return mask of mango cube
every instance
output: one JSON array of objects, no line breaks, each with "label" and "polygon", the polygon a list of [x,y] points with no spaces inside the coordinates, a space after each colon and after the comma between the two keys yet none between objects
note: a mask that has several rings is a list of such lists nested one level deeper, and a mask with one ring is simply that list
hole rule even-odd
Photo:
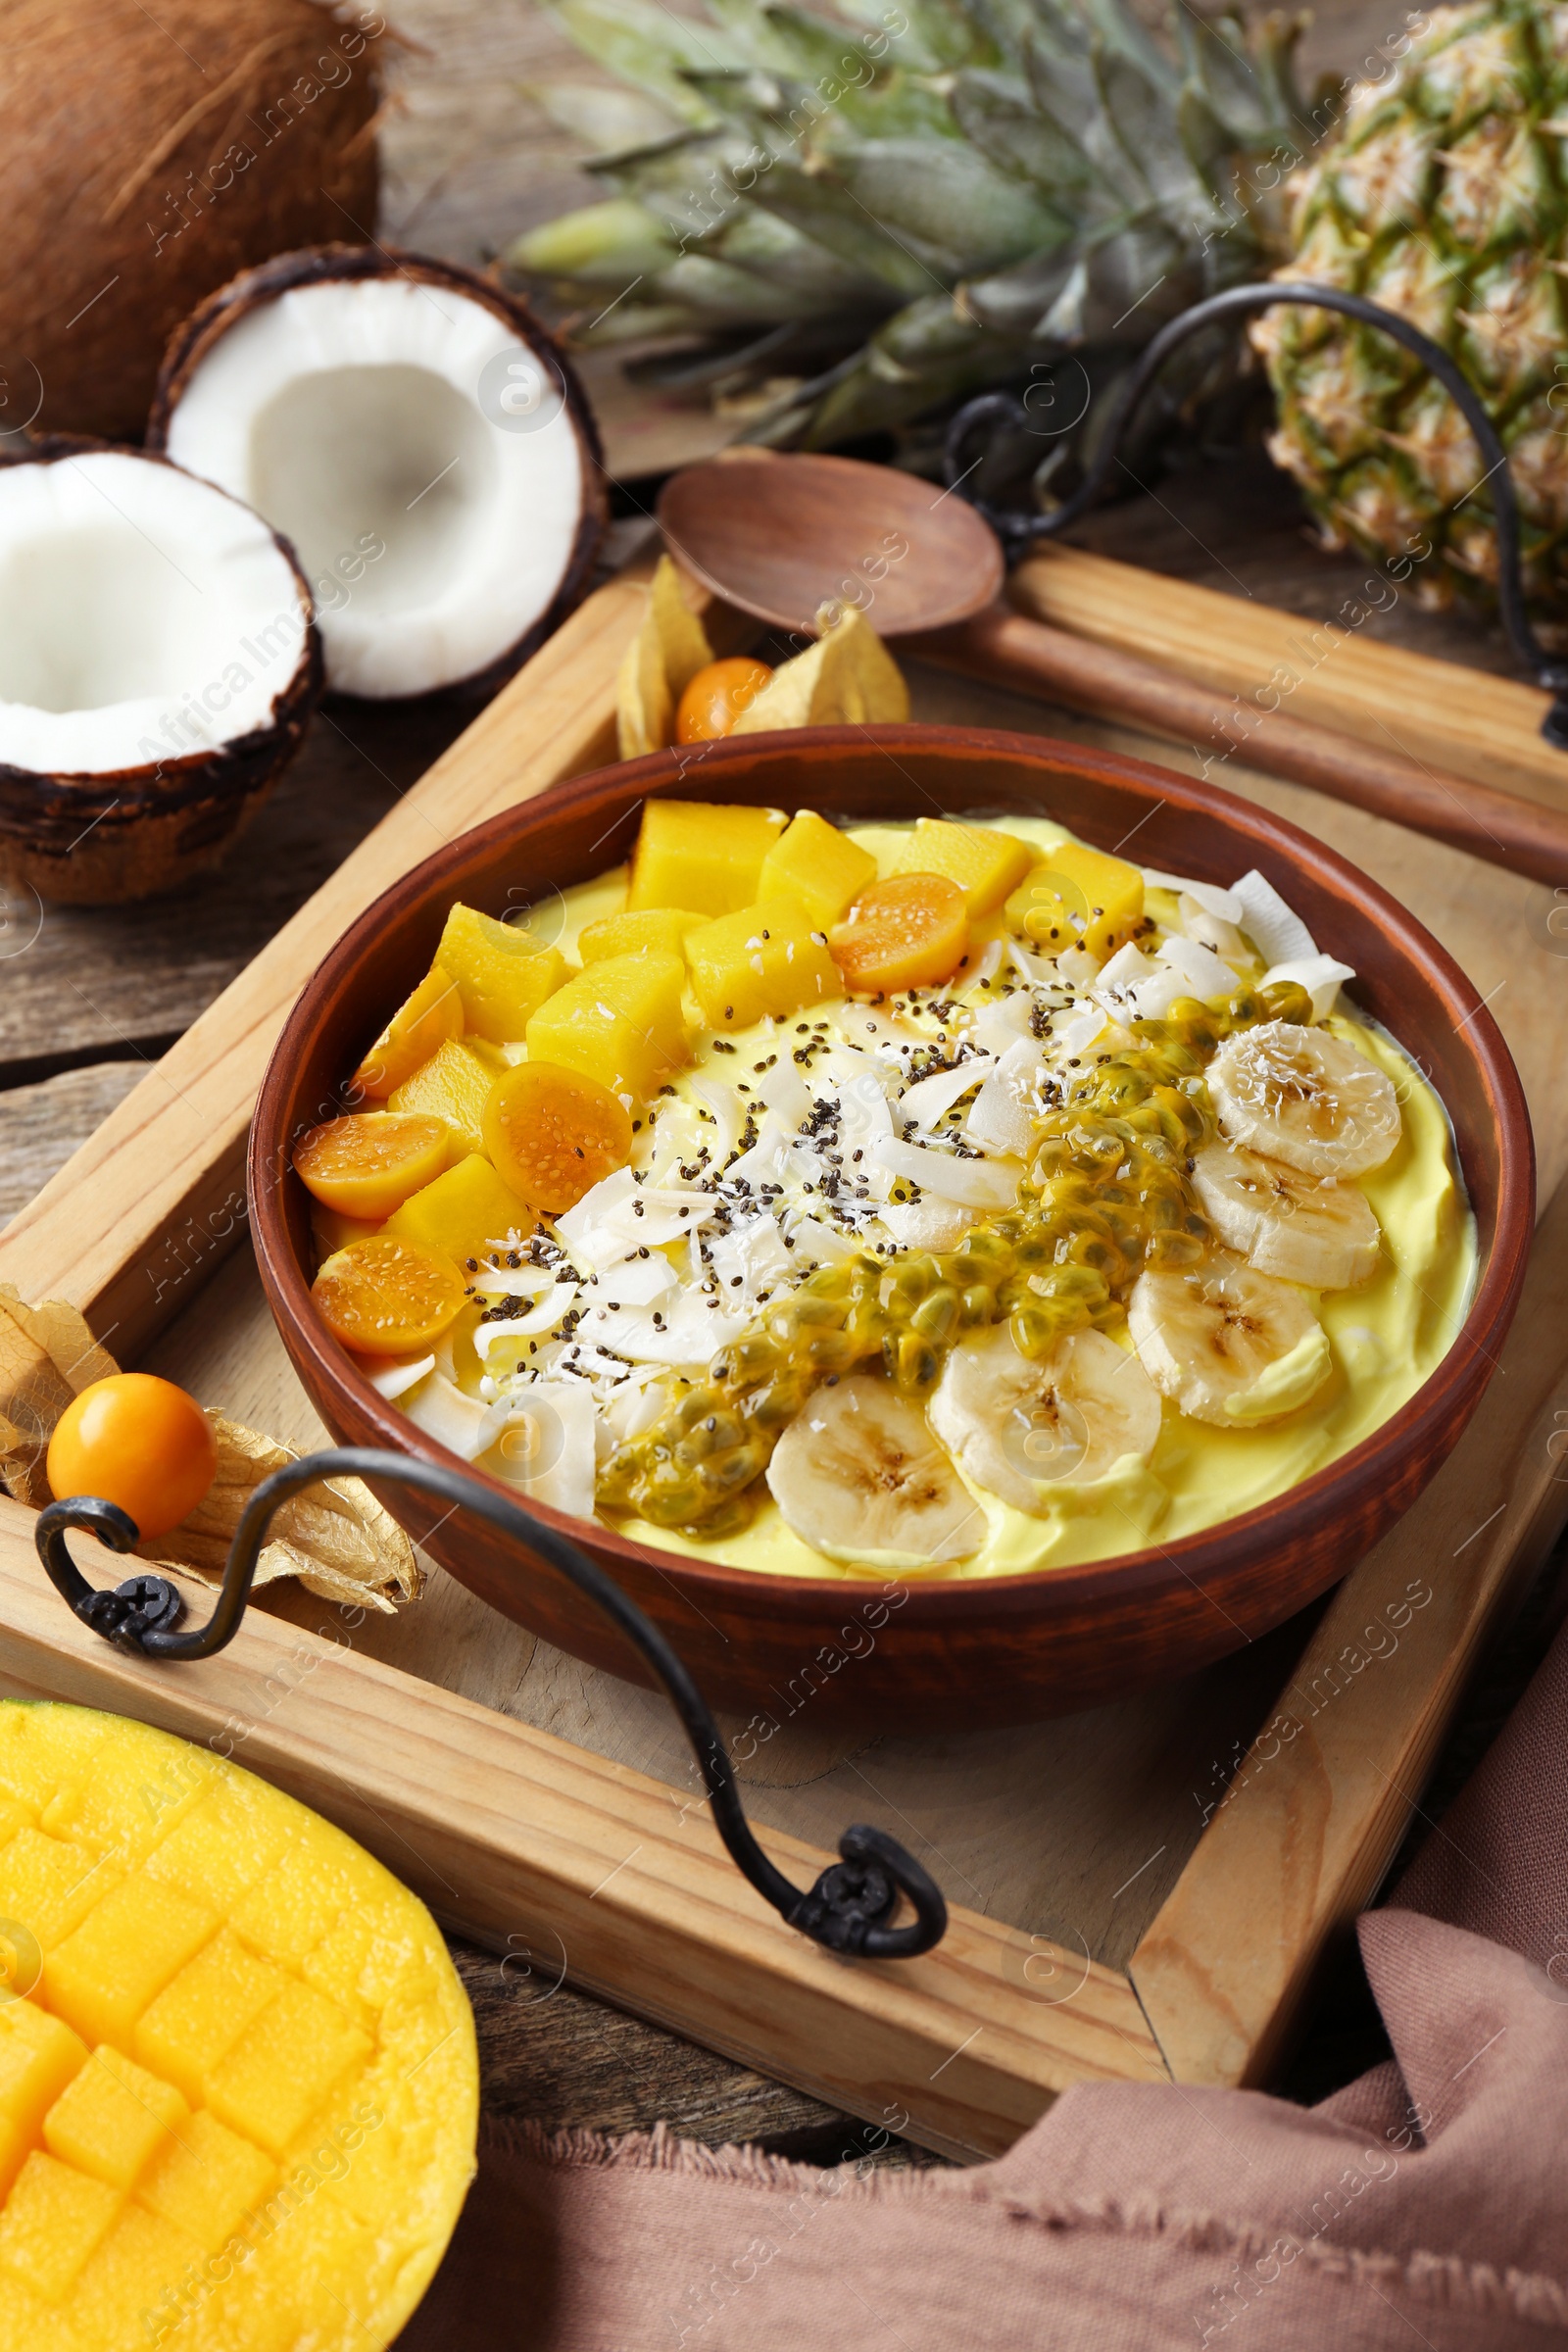
[{"label": "mango cube", "polygon": [[159,2217],[190,2233],[207,2252],[218,2252],[249,2212],[261,2203],[276,2180],[276,2167],[260,2149],[231,2132],[205,2109],[194,2114],[175,2138],[169,2139],[138,2186],[138,2200]]},{"label": "mango cube", "polygon": [[1081,946],[1103,962],[1133,936],[1144,916],[1145,886],[1142,871],[1127,861],[1081,844],[1064,841],[1031,871],[1007,899],[1004,917],[1010,930],[1047,956],[1057,956],[1069,947]]},{"label": "mango cube", "polygon": [[629,909],[675,908],[712,917],[743,908],[755,903],[762,858],[785,825],[781,812],[745,807],[651,799],[645,804],[639,838],[633,855],[627,904]]},{"label": "mango cube", "polygon": [[688,944],[693,987],[710,1026],[717,1029],[747,1028],[766,1015],[781,1017],[844,993],[842,980],[822,933],[797,905],[781,899],[721,917],[694,931]]},{"label": "mango cube", "polygon": [[528,1058],[580,1072],[596,1080],[629,1106],[646,1102],[672,1069],[686,1061],[690,1049],[683,1008],[686,967],[678,957],[646,951],[591,962],[533,1016],[527,1030]]},{"label": "mango cube", "polygon": [[451,907],[437,952],[436,962],[452,976],[460,992],[466,1030],[497,1045],[522,1040],[530,1014],[564,983],[567,966],[559,950],[539,940],[525,926],[509,924],[460,903]]},{"label": "mango cube", "polygon": [[14,2274],[47,2302],[58,2303],[72,2286],[82,2268],[119,2214],[122,2200],[117,2192],[36,2149],[26,2159],[0,2215],[0,2267]]},{"label": "mango cube", "polygon": [[45,1955],[43,1984],[49,2007],[92,2044],[107,2042],[128,2051],[136,2022],[151,2001],[212,1936],[220,1923],[213,1910],[158,1881],[137,1875],[107,1893],[67,1940]]},{"label": "mango cube", "polygon": [[106,2045],[94,2052],[50,2110],[42,2128],[48,2152],[114,2189],[128,2192],[172,2132],[189,2120],[189,2109],[177,2089]]},{"label": "mango cube", "polygon": [[74,2031],[28,1999],[13,1999],[0,2008],[0,2197],[9,2189],[38,2134],[44,2117],[87,2060],[87,2047]]},{"label": "mango cube", "polygon": [[353,1242],[369,1238],[381,1230],[379,1224],[350,1217],[314,1200],[311,1204],[311,1232],[316,1260],[318,1265]]},{"label": "mango cube", "polygon": [[353,1075],[349,1090],[351,1098],[382,1101],[435,1052],[443,1039],[462,1036],[465,1019],[462,998],[455,982],[440,965],[434,965],[396,1012]]},{"label": "mango cube", "polygon": [[77,1843],[51,1838],[38,1830],[23,1829],[0,1850],[0,1919],[25,1927],[45,1953],[69,1935],[122,1873],[115,1862]]},{"label": "mango cube", "polygon": [[1027,873],[1039,854],[1016,836],[948,820],[920,818],[896,852],[891,871],[937,873],[955,882],[964,891],[968,913],[972,921],[996,910]]},{"label": "mango cube", "polygon": [[875,858],[814,810],[800,811],[763,858],[757,896],[761,905],[783,898],[800,905],[816,929],[825,930],[843,918],[857,895],[878,876]]},{"label": "mango cube", "polygon": [[193,2107],[204,2103],[211,2076],[249,2026],[275,1997],[285,1981],[276,1967],[253,1955],[226,1927],[155,1998],[135,2028],[134,2048],[141,2065],[166,2078]]},{"label": "mango cube", "polygon": [[211,2078],[208,2103],[218,2121],[278,2157],[322,2104],[340,2077],[368,2057],[373,2046],[368,2036],[317,1989],[286,1977],[275,1998],[244,2034]]},{"label": "mango cube", "polygon": [[388,1107],[394,1111],[437,1116],[445,1121],[454,1136],[452,1161],[483,1151],[482,1116],[485,1102],[498,1074],[496,1064],[482,1056],[467,1040],[449,1040],[389,1097]]},{"label": "mango cube", "polygon": [[702,917],[671,907],[648,907],[601,917],[585,925],[577,940],[577,953],[583,966],[608,958],[637,954],[643,951],[684,958],[686,938]]},{"label": "mango cube", "polygon": [[491,1243],[504,1242],[510,1234],[530,1235],[536,1223],[534,1212],[508,1188],[489,1161],[474,1152],[404,1201],[382,1230],[402,1240],[423,1244],[454,1258],[460,1265],[482,1254]]}]

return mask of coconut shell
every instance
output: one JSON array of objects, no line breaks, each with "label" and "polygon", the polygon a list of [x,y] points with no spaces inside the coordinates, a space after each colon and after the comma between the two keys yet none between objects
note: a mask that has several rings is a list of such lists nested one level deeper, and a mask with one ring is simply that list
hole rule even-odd
[{"label": "coconut shell", "polygon": [[7,222],[6,267],[0,284],[0,436],[28,426],[137,441],[171,331],[206,294],[260,259],[328,237],[368,239],[375,229],[378,58],[389,35],[374,8],[334,9],[307,0],[160,0],[151,12],[133,0],[11,0],[5,11],[6,73],[0,86],[0,210]]},{"label": "coconut shell", "polygon": [[147,424],[147,448],[161,453],[166,447],[173,413],[199,367],[222,337],[255,311],[300,285],[396,275],[451,290],[489,309],[543,360],[555,376],[582,454],[583,506],[574,544],[554,601],[526,634],[481,671],[438,690],[479,699],[495,691],[555,630],[586,594],[610,511],[602,444],[590,401],[563,346],[522,300],[480,274],[454,264],[381,245],[370,248],[335,243],[277,257],[241,274],[205,300],[172,335],[160,371]]},{"label": "coconut shell", "polygon": [[[293,675],[274,699],[271,723],[212,752],[111,771],[45,775],[0,762],[0,884],[60,904],[98,905],[130,902],[170,889],[216,865],[264,802],[298,751],[323,687],[323,662],[308,584],[289,541],[274,530],[272,537],[291,566],[308,619],[305,643]],[[111,445],[78,435],[24,442],[0,463],[53,463]],[[142,463],[169,465],[168,460],[129,450]]]}]

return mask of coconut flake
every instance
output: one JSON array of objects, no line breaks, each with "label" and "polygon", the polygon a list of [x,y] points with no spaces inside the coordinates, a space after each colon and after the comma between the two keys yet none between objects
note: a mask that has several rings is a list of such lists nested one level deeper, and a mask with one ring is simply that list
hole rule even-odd
[{"label": "coconut flake", "polygon": [[1237,926],[1243,925],[1245,920],[1243,902],[1238,890],[1169,873],[1146,866],[1142,870],[1147,885],[1162,888],[1177,896],[1188,895],[1208,914]]},{"label": "coconut flake", "polygon": [[1267,966],[1316,956],[1318,946],[1303,921],[1258,870],[1250,868],[1234,886],[1233,896],[1242,904],[1243,913],[1235,919],[1252,940]]},{"label": "coconut flake", "polygon": [[883,1148],[888,1174],[917,1184],[924,1192],[979,1209],[1012,1206],[1017,1195],[1017,1172],[989,1162],[899,1142],[891,1142]]},{"label": "coconut flake", "polygon": [[594,1394],[584,1381],[559,1379],[533,1381],[519,1396],[509,1398],[499,1417],[505,1423],[495,1434],[481,1466],[541,1503],[577,1518],[593,1519],[596,1457]]},{"label": "coconut flake", "polygon": [[388,1400],[395,1400],[424,1378],[436,1366],[433,1352],[418,1356],[385,1360],[373,1369],[366,1367],[366,1374],[370,1386]]},{"label": "coconut flake", "polygon": [[1186,984],[1186,992],[1202,1000],[1229,997],[1234,991],[1237,979],[1234,969],[1217,955],[1197,941],[1178,936],[1167,937],[1156,953],[1157,959],[1171,967]]},{"label": "coconut flake", "polygon": [[904,1093],[898,1103],[898,1113],[906,1122],[929,1129],[956,1103],[982,1082],[997,1065],[996,1056],[982,1052],[961,1061],[954,1067],[918,1081]]}]

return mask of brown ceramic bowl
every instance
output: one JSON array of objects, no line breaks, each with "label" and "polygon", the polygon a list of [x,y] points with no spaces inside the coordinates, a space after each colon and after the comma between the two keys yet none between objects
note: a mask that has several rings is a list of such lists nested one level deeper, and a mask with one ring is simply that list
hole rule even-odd
[{"label": "brown ceramic bowl", "polygon": [[[312,1313],[308,1199],[289,1166],[292,1142],[337,1107],[340,1082],[427,964],[454,898],[493,911],[589,878],[627,855],[648,794],[801,808],[861,819],[906,819],[920,812],[1047,813],[1107,849],[1134,837],[1142,860],[1220,882],[1254,864],[1277,885],[1323,944],[1357,969],[1352,996],[1418,1058],[1448,1106],[1479,1229],[1481,1277],[1468,1318],[1439,1369],[1402,1409],[1354,1450],[1274,1501],[1198,1536],[1098,1564],[983,1581],[935,1583],[778,1578],[707,1564],[542,1510],[539,1515],[579,1540],[666,1633],[714,1705],[781,1720],[800,1709],[886,1728],[964,1728],[1074,1711],[1192,1671],[1282,1622],[1341,1578],[1413,1500],[1455,1443],[1484,1391],[1519,1296],[1533,1226],[1533,1149],[1521,1084],[1495,1026],[1456,964],[1403,908],[1330,849],[1281,819],[1192,778],[1071,744],[975,730],[908,726],[760,735],[708,746],[699,770],[674,752],[588,774],[460,838],[390,890],[337,944],[303,994],[271,1057],[252,1131],[250,1176],[255,1240],[267,1293],[303,1384],[334,1436],[454,1467],[455,1459],[375,1394]],[[593,1664],[646,1682],[638,1661],[578,1595],[527,1552],[396,1492],[384,1500],[452,1574],[499,1610]]]}]

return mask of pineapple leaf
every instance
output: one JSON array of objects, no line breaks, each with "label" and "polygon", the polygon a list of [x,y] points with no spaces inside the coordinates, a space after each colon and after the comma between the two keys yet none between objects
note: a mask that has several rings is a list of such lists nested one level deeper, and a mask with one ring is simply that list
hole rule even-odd
[{"label": "pineapple leaf", "polygon": [[1021,342],[1040,336],[1044,319],[1052,313],[1081,261],[1068,247],[1053,254],[1031,257],[1010,270],[965,283],[959,290],[958,300],[969,315],[981,324]]},{"label": "pineapple leaf", "polygon": [[1177,27],[1190,83],[1197,87],[1221,124],[1231,149],[1266,149],[1277,142],[1281,128],[1278,109],[1247,52],[1244,33],[1233,18],[1212,24],[1186,6],[1177,10]]},{"label": "pineapple leaf", "polygon": [[1091,158],[1063,126],[1033,104],[1027,84],[1016,77],[983,69],[968,69],[955,76],[950,98],[955,119],[967,139],[1002,169],[1024,175],[1044,190],[1074,196],[1102,179]]},{"label": "pineapple leaf", "polygon": [[680,19],[646,0],[545,0],[551,15],[578,47],[632,85],[654,96],[680,120],[703,126],[712,120],[682,77],[684,70],[737,66],[745,62],[728,38],[713,25]]},{"label": "pineapple leaf", "polygon": [[1163,205],[1190,214],[1204,198],[1180,142],[1173,102],[1128,55],[1097,42],[1093,57],[1103,116],[1133,172]]},{"label": "pineapple leaf", "polygon": [[659,143],[682,128],[679,121],[659,101],[629,88],[581,83],[523,85],[526,94],[555,124],[570,133],[599,156],[617,154]]},{"label": "pineapple leaf", "polygon": [[619,197],[576,210],[518,238],[504,256],[509,267],[589,289],[623,290],[666,268],[677,257],[676,243],[646,209],[634,199]]},{"label": "pineapple leaf", "polygon": [[906,301],[932,288],[933,272],[908,245],[892,234],[859,205],[845,205],[843,189],[825,174],[808,173],[787,160],[758,177],[749,193],[754,204],[780,219],[886,291]]},{"label": "pineapple leaf", "polygon": [[857,142],[835,150],[830,172],[866,214],[891,235],[928,260],[936,276],[952,282],[961,275],[997,269],[1070,235],[1071,221],[1025,182],[1000,170],[976,149],[961,142],[897,138]]}]

